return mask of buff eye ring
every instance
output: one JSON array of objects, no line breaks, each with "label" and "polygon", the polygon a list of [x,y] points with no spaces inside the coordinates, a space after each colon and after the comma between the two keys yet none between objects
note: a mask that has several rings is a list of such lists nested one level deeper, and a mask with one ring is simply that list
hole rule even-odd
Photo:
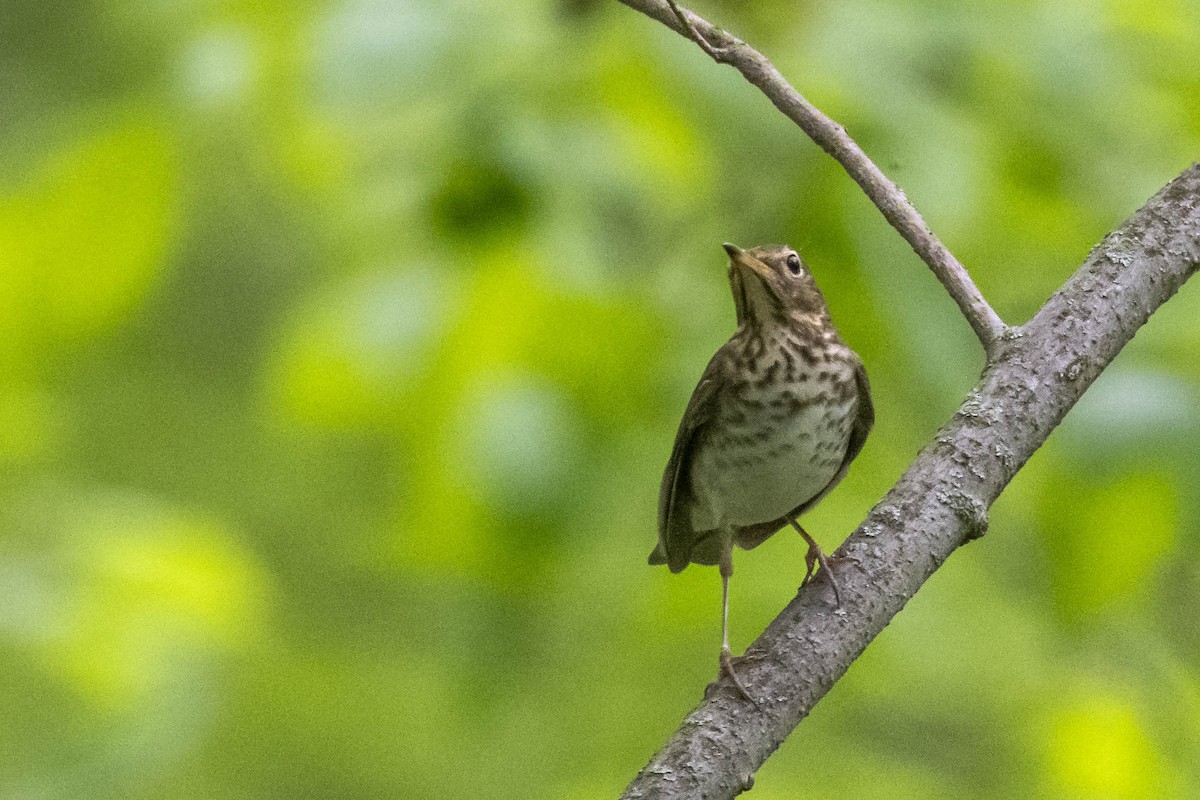
[{"label": "buff eye ring", "polygon": [[796,253],[791,253],[787,258],[787,266],[790,272],[795,276],[800,275],[802,271],[800,259]]}]

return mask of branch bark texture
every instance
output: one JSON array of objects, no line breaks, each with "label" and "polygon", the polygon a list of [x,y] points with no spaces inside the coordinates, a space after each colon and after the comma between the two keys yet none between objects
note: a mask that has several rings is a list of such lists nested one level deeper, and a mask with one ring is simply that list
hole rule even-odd
[{"label": "branch bark texture", "polygon": [[893,226],[927,264],[954,300],[989,354],[1006,331],[1006,326],[980,293],[964,267],[930,229],[900,188],[882,172],[840,125],[817,109],[786,80],[766,57],[749,45],[691,12],[665,0],[619,0],[624,4],[658,21],[699,45],[702,50],[716,61],[732,65],[780,110],[841,165]]},{"label": "branch bark texture", "polygon": [[933,271],[960,308],[989,354],[981,379],[956,412],[833,557],[844,604],[834,609],[827,577],[823,571],[779,615],[749,649],[737,671],[758,705],[748,704],[724,685],[701,703],[628,787],[623,798],[730,798],[749,788],[758,768],[955,549],[986,532],[989,507],[1086,390],[1153,313],[1200,268],[1200,165],[1191,166],[1099,244],[1068,282],[1023,327],[1008,329],[980,294],[964,268],[930,230],[906,198],[840,127],[805,100],[760,52],[668,0],[620,0],[692,40],[716,61],[733,65],[844,168]]},{"label": "branch bark texture", "polygon": [[832,608],[827,580],[816,580],[790,603],[749,648],[738,675],[761,704],[757,709],[723,687],[690,713],[677,731],[626,790],[623,798],[731,798],[750,786],[757,769],[954,550],[986,531],[987,509],[1090,385],[1135,333],[1200,267],[1200,163],[1186,170],[1095,248],[1078,271],[1027,324],[1007,334],[978,383],[956,412],[856,531],[837,550],[834,561],[843,600],[842,610]]}]

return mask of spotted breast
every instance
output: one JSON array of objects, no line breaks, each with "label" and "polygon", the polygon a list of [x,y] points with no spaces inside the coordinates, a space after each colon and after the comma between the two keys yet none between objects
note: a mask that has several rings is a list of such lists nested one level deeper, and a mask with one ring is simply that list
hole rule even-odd
[{"label": "spotted breast", "polygon": [[691,523],[696,531],[753,525],[779,519],[821,493],[830,484],[844,462],[857,409],[855,355],[840,341],[822,341],[816,349],[797,339],[790,331],[776,330],[768,337],[753,335],[729,342],[743,352],[730,354],[742,364],[751,366],[740,380],[727,384],[727,395],[703,440],[697,443],[691,474],[693,499]]}]

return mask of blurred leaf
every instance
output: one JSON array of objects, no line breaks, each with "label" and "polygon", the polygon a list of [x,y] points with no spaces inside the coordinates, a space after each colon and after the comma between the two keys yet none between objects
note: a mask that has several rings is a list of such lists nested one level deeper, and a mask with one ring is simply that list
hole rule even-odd
[{"label": "blurred leaf", "polygon": [[295,420],[335,428],[376,424],[392,415],[399,394],[418,382],[430,359],[450,302],[450,281],[441,273],[420,265],[401,271],[355,276],[344,283],[319,292],[293,315],[293,322],[277,346],[276,360],[270,382],[282,411]]},{"label": "blurred leaf", "polygon": [[1043,495],[1041,512],[1054,578],[1055,596],[1060,612],[1074,620],[1103,610],[1145,591],[1151,572],[1175,544],[1178,522],[1176,491],[1170,478],[1159,472],[1132,472],[1110,482],[1094,483],[1079,475],[1061,476],[1052,492]]},{"label": "blurred leaf", "polygon": [[171,680],[171,670],[179,654],[213,645],[242,646],[255,635],[264,599],[263,577],[220,525],[131,497],[94,495],[81,497],[78,508],[65,507],[63,538],[59,544],[61,592],[73,598],[57,625],[62,637],[47,643],[45,657],[58,666],[82,694],[102,706],[123,706],[133,697],[162,690]]},{"label": "blurred leaf", "polygon": [[65,414],[58,399],[48,393],[31,389],[26,386],[7,386],[0,394],[0,463],[25,461],[47,453],[63,434],[66,426]]},{"label": "blurred leaf", "polygon": [[436,190],[430,215],[436,230],[448,241],[460,241],[475,248],[486,247],[497,235],[518,236],[523,234],[534,199],[526,188],[508,171],[498,164],[460,162],[450,167],[441,186]]},{"label": "blurred leaf", "polygon": [[1130,706],[1112,697],[1093,696],[1059,710],[1053,719],[1047,753],[1053,784],[1053,797],[1093,800],[1132,800],[1167,796],[1160,765],[1154,747]]},{"label": "blurred leaf", "polygon": [[38,174],[16,192],[0,198],[0,355],[9,360],[28,357],[30,348],[60,339],[75,340],[115,324],[141,300],[163,262],[176,203],[174,161],[171,145],[164,132],[146,121],[134,120],[48,158]]},{"label": "blurred leaf", "polygon": [[[131,776],[179,758],[219,703],[207,688],[224,657],[254,648],[265,630],[269,591],[265,574],[228,528],[217,521],[126,492],[87,491],[60,484],[33,489],[7,510],[6,522],[20,534],[2,543],[4,568],[0,572],[0,604],[13,611],[0,626],[0,673],[19,667],[13,687],[36,686],[39,695],[55,702],[33,712],[27,699],[10,691],[0,692],[0,714],[38,715],[43,725],[29,730],[10,728],[0,738],[0,762],[6,766],[0,796],[26,781],[32,789],[51,775],[65,796],[100,795],[126,787]],[[95,792],[87,765],[103,765],[108,777]]]}]

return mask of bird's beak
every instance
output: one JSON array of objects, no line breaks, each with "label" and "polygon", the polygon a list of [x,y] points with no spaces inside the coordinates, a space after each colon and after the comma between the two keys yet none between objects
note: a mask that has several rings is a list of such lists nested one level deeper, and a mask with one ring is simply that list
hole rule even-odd
[{"label": "bird's beak", "polygon": [[730,243],[724,243],[723,247],[729,256],[732,264],[744,271],[747,270],[755,274],[770,286],[771,272],[767,265],[747,253],[739,247]]}]

